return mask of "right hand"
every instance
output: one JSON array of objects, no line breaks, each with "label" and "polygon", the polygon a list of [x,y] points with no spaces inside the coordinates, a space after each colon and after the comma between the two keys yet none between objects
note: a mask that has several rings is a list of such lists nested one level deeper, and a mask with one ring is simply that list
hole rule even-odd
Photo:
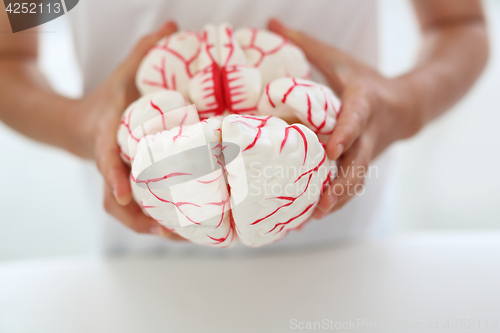
[{"label": "right hand", "polygon": [[152,218],[145,215],[139,206],[132,198],[129,176],[130,169],[121,159],[117,142],[117,132],[123,112],[129,104],[136,100],[140,95],[135,85],[135,77],[137,69],[142,59],[154,44],[164,37],[177,31],[175,23],[169,21],[156,32],[141,39],[128,57],[114,72],[106,81],[91,94],[75,102],[75,120],[78,121],[82,146],[80,155],[95,159],[98,168],[105,180],[104,193],[104,204],[105,210],[129,228],[139,233],[148,233],[177,240],[184,240],[180,236],[167,230]]}]

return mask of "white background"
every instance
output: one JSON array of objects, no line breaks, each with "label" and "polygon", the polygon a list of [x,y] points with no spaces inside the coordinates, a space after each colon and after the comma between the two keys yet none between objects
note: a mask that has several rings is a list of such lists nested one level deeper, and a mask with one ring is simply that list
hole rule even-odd
[{"label": "white background", "polygon": [[[500,132],[497,128],[500,121],[500,1],[488,0],[484,3],[490,29],[491,48],[490,61],[484,74],[474,88],[459,104],[412,139],[395,145],[396,165],[393,181],[394,189],[385,213],[393,219],[393,232],[400,233],[427,230],[499,229],[500,223]],[[36,143],[17,134],[0,123],[0,173],[2,180],[0,187],[0,260],[9,260],[46,257],[97,254],[99,247],[99,225],[96,207],[88,198],[86,183],[82,177],[84,162],[56,149]],[[415,59],[419,38],[418,30],[409,2],[398,0],[380,0],[381,70],[388,75],[396,75],[410,68]],[[41,63],[56,89],[70,96],[78,96],[80,91],[78,72],[73,62],[67,23],[63,17],[43,26]]]}]

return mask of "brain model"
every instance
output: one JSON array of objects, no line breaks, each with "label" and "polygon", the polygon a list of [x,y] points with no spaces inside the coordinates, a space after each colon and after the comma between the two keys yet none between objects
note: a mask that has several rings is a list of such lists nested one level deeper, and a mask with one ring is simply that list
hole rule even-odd
[{"label": "brain model", "polygon": [[247,246],[262,246],[278,240],[307,221],[316,206],[322,190],[335,175],[335,162],[327,159],[323,142],[333,130],[340,110],[340,102],[329,87],[307,80],[311,70],[301,50],[280,36],[264,30],[245,28],[234,31],[227,23],[219,26],[208,25],[202,32],[179,32],[161,40],[144,58],[137,72],[136,85],[143,96],[125,109],[118,132],[118,141],[123,159],[131,165],[131,184],[134,198],[141,206],[145,214],[152,217],[168,229],[197,244],[221,247],[229,246],[238,239]]}]

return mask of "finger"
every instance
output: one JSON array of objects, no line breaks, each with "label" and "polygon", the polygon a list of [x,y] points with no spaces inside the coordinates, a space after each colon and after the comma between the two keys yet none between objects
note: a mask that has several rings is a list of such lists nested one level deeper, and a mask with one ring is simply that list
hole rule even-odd
[{"label": "finger", "polygon": [[131,229],[139,233],[151,233],[158,224],[155,220],[143,214],[139,206],[134,201],[124,206],[120,206],[114,199],[111,188],[105,184],[104,203],[104,207],[107,212]]},{"label": "finger", "polygon": [[133,79],[142,60],[147,53],[158,41],[164,37],[169,35],[177,31],[177,27],[174,21],[167,21],[160,29],[153,33],[149,35],[144,36],[136,45],[130,54],[128,58],[124,61],[120,67],[120,69],[125,76]]},{"label": "finger", "polygon": [[346,88],[342,97],[342,109],[340,113],[339,118],[331,135],[327,143],[326,149],[329,159],[336,160],[341,156],[343,152],[347,151],[359,137],[367,125],[371,112],[370,104],[368,99],[360,86],[353,85]]},{"label": "finger", "polygon": [[106,184],[110,187],[111,191],[119,204],[123,206],[129,204],[132,199],[130,183],[129,182],[129,171],[127,167],[120,157],[120,151],[115,134],[117,131],[120,120],[119,116],[108,116],[102,123],[103,129],[99,132],[103,133],[97,137],[98,139],[96,151],[96,163],[99,170],[103,177]]},{"label": "finger", "polygon": [[337,197],[331,195],[330,188],[331,184],[328,184],[328,186],[324,188],[319,199],[318,204],[315,209],[312,215],[312,218],[317,219],[321,219],[333,208],[336,203],[337,199]]},{"label": "finger", "polygon": [[323,65],[329,66],[331,63],[331,55],[336,55],[336,52],[332,52],[334,49],[309,35],[300,31],[292,29],[287,26],[280,21],[274,18],[269,21],[268,26],[269,30],[281,35],[291,41],[303,50],[308,59],[321,70]]},{"label": "finger", "polygon": [[134,201],[125,206],[121,206],[117,204],[112,195],[111,188],[105,185],[104,204],[105,210],[114,217],[124,224],[124,225],[138,233],[154,234],[159,236],[176,240],[183,240],[185,239],[176,234],[169,231],[153,219],[145,215],[140,208]]},{"label": "finger", "polygon": [[337,178],[332,182],[320,199],[317,208],[318,213],[313,213],[313,217],[318,218],[322,218],[325,214],[339,209],[353,197],[358,194],[364,191],[363,185],[365,176],[367,172],[373,149],[373,140],[367,135],[362,135],[343,156],[339,162]]},{"label": "finger", "polygon": [[316,208],[312,215],[312,219],[313,218],[317,220],[319,220],[321,219],[328,214],[326,213],[328,212],[324,212],[322,211],[318,208]]},{"label": "finger", "polygon": [[338,50],[320,41],[305,33],[289,28],[280,21],[276,19],[271,19],[268,24],[269,30],[281,35],[296,44],[305,54],[308,60],[323,73],[327,74],[328,80],[333,90],[337,93],[341,93],[344,83],[339,76],[337,72],[337,67],[346,61],[346,55]]}]

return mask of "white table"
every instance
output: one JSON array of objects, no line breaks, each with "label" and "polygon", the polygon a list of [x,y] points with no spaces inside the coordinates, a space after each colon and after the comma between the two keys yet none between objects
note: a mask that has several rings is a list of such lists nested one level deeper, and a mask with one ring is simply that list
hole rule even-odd
[{"label": "white table", "polygon": [[[374,241],[363,241],[320,248],[306,252],[237,259],[161,258],[72,259],[0,264],[0,332],[72,333],[85,332],[261,332],[306,331],[308,323],[319,322],[328,331],[393,332],[500,332],[500,233],[475,233],[471,234],[425,234]],[[469,329],[459,329],[464,320]],[[377,324],[386,327],[377,330]]]}]

